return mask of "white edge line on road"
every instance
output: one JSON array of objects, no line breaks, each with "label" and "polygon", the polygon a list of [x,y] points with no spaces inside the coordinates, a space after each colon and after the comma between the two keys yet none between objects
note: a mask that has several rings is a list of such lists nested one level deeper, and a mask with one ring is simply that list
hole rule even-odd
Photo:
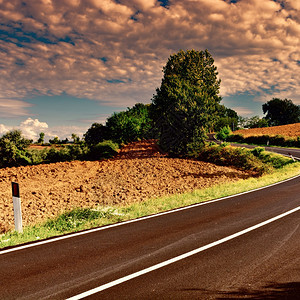
[{"label": "white edge line on road", "polygon": [[221,239],[206,245],[183,254],[165,261],[131,274],[95,288],[72,297],[66,300],[76,300],[81,299],[94,294],[110,288],[130,280],[150,272],[159,269],[168,265],[184,259],[191,256],[228,241],[240,236],[249,232],[257,229],[268,224],[300,210],[300,205],[298,207],[272,218],[253,226]]},{"label": "white edge line on road", "polygon": [[25,249],[46,244],[79,236],[84,235],[103,230],[109,229],[115,227],[137,222],[156,217],[177,212],[196,207],[213,203],[232,198],[236,197],[250,193],[268,188],[294,179],[300,176],[300,174],[295,176],[279,182],[266,186],[233,195],[228,196],[220,198],[199,203],[193,204],[188,206],[175,209],[155,214],[126,221],[105,226],[87,230],[85,231],[70,234],[46,240],[30,243],[32,244],[27,244],[4,250],[0,251],[0,255]]}]

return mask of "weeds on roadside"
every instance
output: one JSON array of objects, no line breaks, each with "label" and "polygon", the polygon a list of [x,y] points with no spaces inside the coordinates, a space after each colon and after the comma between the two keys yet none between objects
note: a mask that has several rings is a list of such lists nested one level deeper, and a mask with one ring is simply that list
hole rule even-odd
[{"label": "weeds on roadside", "polygon": [[265,151],[265,149],[261,147],[257,147],[251,150],[244,148],[237,147],[233,147],[224,143],[220,145],[208,145],[204,147],[200,154],[199,158],[202,160],[211,162],[219,165],[228,166],[233,166],[244,170],[248,170],[253,171],[260,175],[271,172],[274,168],[277,169],[294,162],[291,158],[288,158],[281,155],[270,152]]},{"label": "weeds on roadside", "polygon": [[206,148],[201,155],[206,155],[206,158],[220,164],[242,166],[246,169],[258,170],[263,173],[272,170],[272,172],[264,176],[219,185],[201,190],[197,190],[191,193],[178,194],[160,198],[149,199],[139,203],[134,203],[126,205],[117,205],[112,207],[78,208],[64,213],[56,218],[39,225],[25,227],[22,234],[17,232],[13,231],[0,235],[0,248],[8,247],[14,245],[38,240],[73,232],[138,218],[144,216],[193,204],[239,193],[274,183],[279,181],[299,174],[300,166],[299,162],[292,163],[292,159],[266,151],[262,148],[256,148],[252,150],[247,150],[244,148],[236,148],[228,146],[220,146],[214,145]]}]

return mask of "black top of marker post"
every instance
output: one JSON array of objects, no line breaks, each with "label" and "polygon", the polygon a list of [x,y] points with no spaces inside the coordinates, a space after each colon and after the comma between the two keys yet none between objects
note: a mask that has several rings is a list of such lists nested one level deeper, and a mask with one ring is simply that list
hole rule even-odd
[{"label": "black top of marker post", "polygon": [[18,198],[20,197],[19,190],[19,184],[14,182],[12,182],[12,193],[13,197],[18,197]]}]

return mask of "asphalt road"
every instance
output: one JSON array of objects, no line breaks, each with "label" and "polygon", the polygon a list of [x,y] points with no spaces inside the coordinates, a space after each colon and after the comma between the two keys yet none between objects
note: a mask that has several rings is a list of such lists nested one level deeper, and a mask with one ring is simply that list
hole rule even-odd
[{"label": "asphalt road", "polygon": [[[234,299],[247,295],[248,299],[300,299],[300,200],[300,176],[286,182],[253,192],[216,201],[212,201],[180,210],[115,226],[110,226],[59,240],[52,240],[48,243],[40,245],[33,244],[28,248],[16,248],[0,251],[0,299],[65,299],[89,291],[90,299]],[[280,216],[286,212],[291,212],[285,216]],[[272,221],[277,215],[282,217]],[[260,224],[271,219],[270,223]]]},{"label": "asphalt road", "polygon": [[[277,153],[282,154],[286,156],[291,156],[298,160],[300,160],[300,149],[290,148],[271,147],[264,146],[265,150],[268,151]],[[252,149],[256,147],[258,147],[257,146],[241,144],[232,144],[232,146],[243,147],[249,148]]]},{"label": "asphalt road", "polygon": [[[271,147],[266,146],[262,146],[243,144],[233,143],[230,145],[238,147],[243,147],[247,148],[252,149],[256,147],[261,147],[265,148],[265,150],[272,152],[278,153],[287,156],[291,156],[298,160],[300,160],[300,149],[292,148]],[[217,143],[221,143],[221,142],[215,139],[214,134],[209,134],[209,141],[215,142]]]}]

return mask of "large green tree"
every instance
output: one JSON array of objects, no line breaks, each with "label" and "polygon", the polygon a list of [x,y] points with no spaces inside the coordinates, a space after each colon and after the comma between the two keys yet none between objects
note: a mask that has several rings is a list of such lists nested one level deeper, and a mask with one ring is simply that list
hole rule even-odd
[{"label": "large green tree", "polygon": [[267,115],[264,117],[268,122],[270,126],[274,126],[290,124],[296,123],[300,122],[300,107],[299,105],[295,105],[291,100],[285,99],[284,100],[277,98],[273,98],[273,99],[262,105],[263,111],[263,113]]},{"label": "large green tree", "polygon": [[156,89],[156,95],[152,97],[153,109],[153,118],[159,134],[159,142],[163,149],[173,155],[192,155],[198,152],[204,143],[206,137],[206,133],[211,129],[218,117],[221,98],[219,95],[220,81],[217,77],[217,69],[214,64],[214,60],[208,50],[203,51],[189,50],[185,51],[181,50],[169,58],[166,65],[163,69],[163,77],[160,88]]}]

